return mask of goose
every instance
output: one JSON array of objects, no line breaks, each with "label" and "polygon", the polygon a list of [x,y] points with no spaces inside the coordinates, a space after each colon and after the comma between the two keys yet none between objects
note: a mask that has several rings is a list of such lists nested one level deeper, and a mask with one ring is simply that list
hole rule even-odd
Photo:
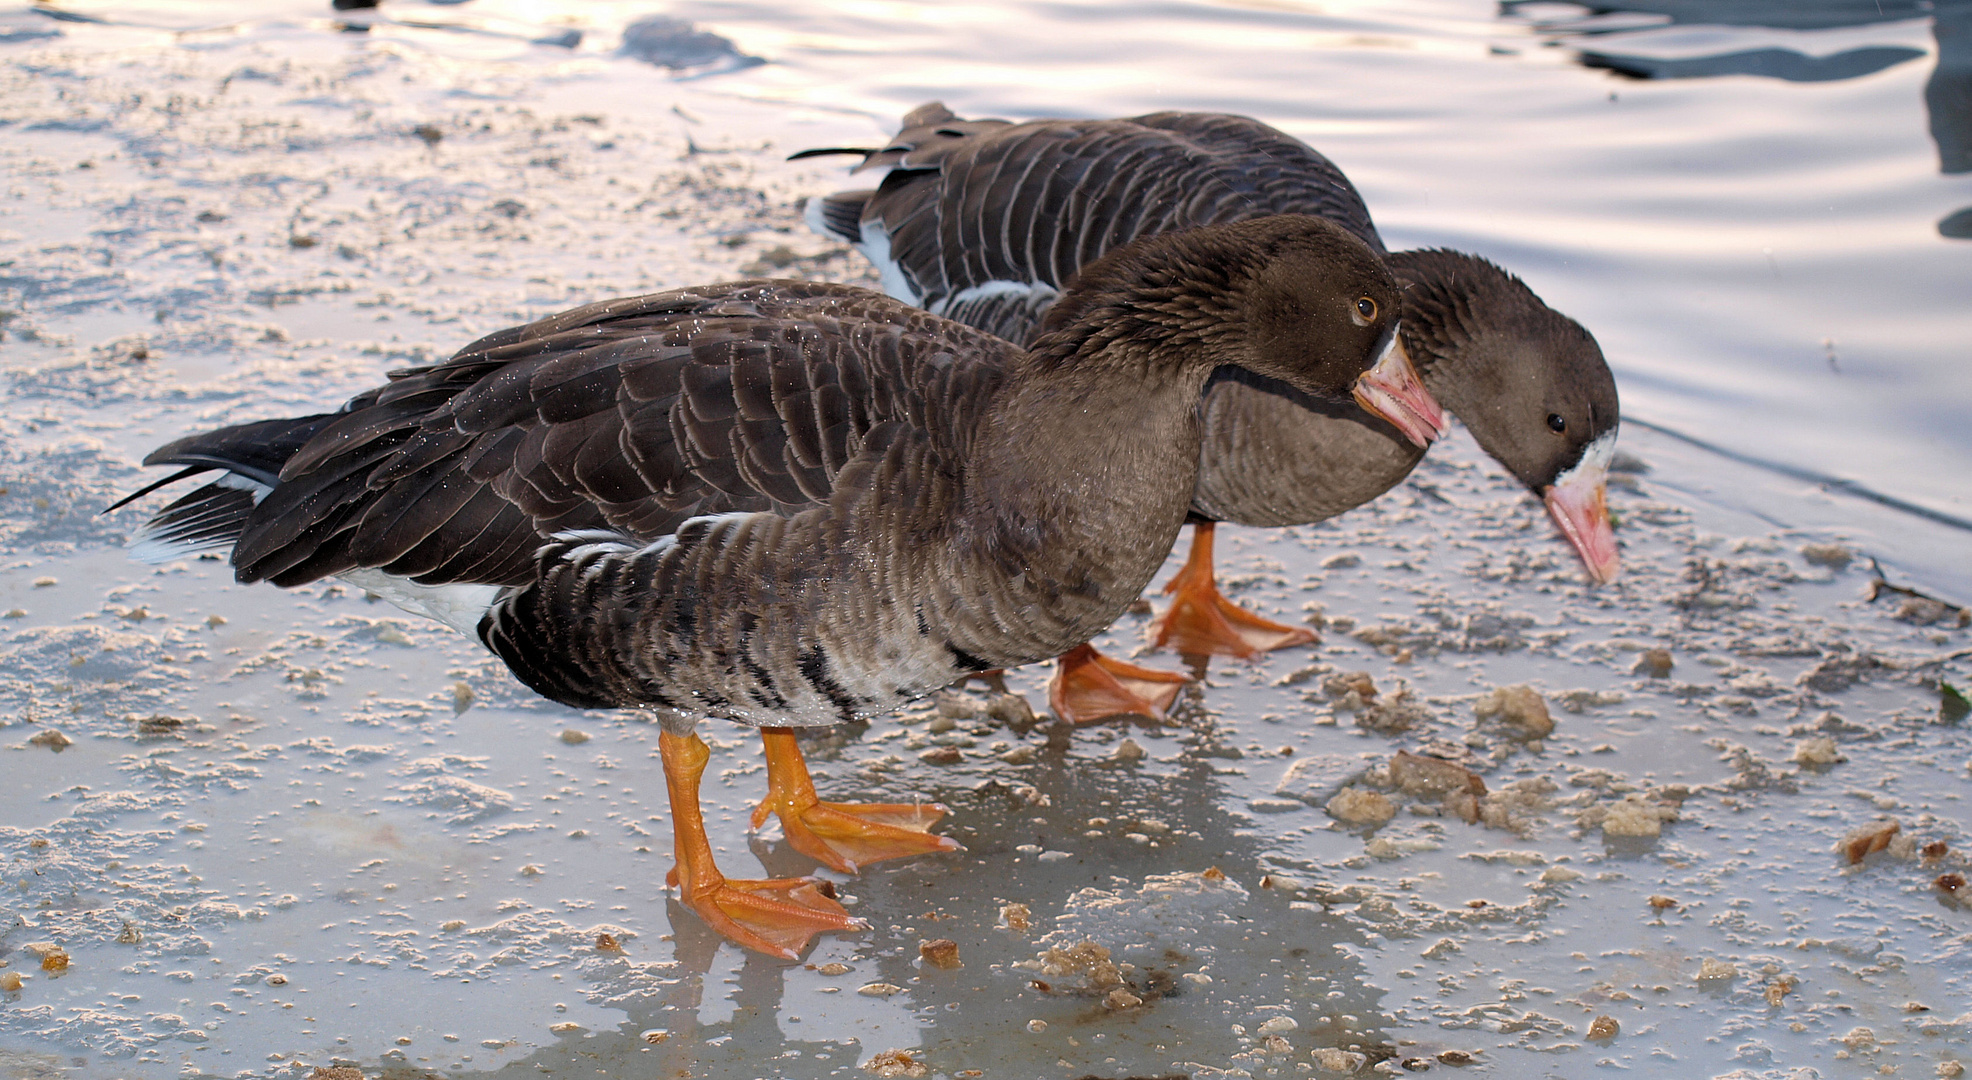
[{"label": "goose", "polygon": [[220,474],[162,509],[132,535],[133,555],[151,563],[227,549],[236,580],[291,587],[335,576],[477,639],[534,692],[572,707],[642,709],[658,722],[681,901],[728,940],[775,957],[794,959],[816,934],[862,927],[814,878],[727,879],[714,862],[697,797],[709,752],[695,724],[718,717],[763,729],[769,796],[792,846],[837,867],[957,847],[931,831],[942,806],[821,802],[798,749],[796,731],[884,712],[975,672],[1048,658],[1102,631],[1149,582],[1184,522],[1200,451],[1196,403],[1213,371],[1229,363],[1326,399],[1381,385],[1400,354],[1396,282],[1362,241],[1322,219],[1287,214],[1127,244],[1085,269],[1026,348],[861,288],[794,281],[743,281],[594,303],[484,337],[437,365],[401,371],[330,413],[248,423],[190,435],[151,452],[145,464],[182,467],[117,505],[194,475]]},{"label": "goose", "polygon": [[[1478,443],[1538,496],[1597,584],[1615,579],[1620,564],[1603,496],[1620,417],[1615,382],[1592,334],[1543,303],[1521,280],[1479,256],[1444,250],[1387,252],[1356,189],[1336,166],[1310,146],[1256,120],[1234,115],[1166,111],[1127,119],[964,120],[936,101],[908,113],[896,138],[880,148],[822,148],[793,155],[861,154],[856,170],[884,169],[877,186],[808,200],[806,215],[813,230],[849,242],[875,265],[887,294],[1020,343],[1032,334],[1078,269],[1114,247],[1153,235],[1285,212],[1333,220],[1381,254],[1404,288],[1402,339],[1430,396],[1463,421]],[[1264,651],[1315,641],[1314,631],[1267,620],[1224,599],[1213,580],[1212,543],[1217,521],[1271,527],[1318,522],[1372,500],[1405,478],[1445,421],[1428,410],[1388,409],[1382,418],[1352,401],[1314,398],[1253,371],[1225,368],[1209,381],[1201,403],[1205,435],[1191,515],[1195,536],[1187,559],[1168,587],[1173,603],[1149,625],[1150,642],[1190,653],[1254,658]],[[1078,649],[1058,662],[1049,695],[1057,714],[1082,723],[1118,713],[1162,713],[1186,679]]]}]

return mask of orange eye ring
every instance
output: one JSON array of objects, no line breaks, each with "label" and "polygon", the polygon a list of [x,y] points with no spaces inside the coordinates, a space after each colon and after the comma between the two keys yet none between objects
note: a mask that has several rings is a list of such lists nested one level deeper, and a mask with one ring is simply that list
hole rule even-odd
[{"label": "orange eye ring", "polygon": [[1365,322],[1372,321],[1376,318],[1378,311],[1378,306],[1372,298],[1365,296],[1359,298],[1355,303],[1356,311]]}]

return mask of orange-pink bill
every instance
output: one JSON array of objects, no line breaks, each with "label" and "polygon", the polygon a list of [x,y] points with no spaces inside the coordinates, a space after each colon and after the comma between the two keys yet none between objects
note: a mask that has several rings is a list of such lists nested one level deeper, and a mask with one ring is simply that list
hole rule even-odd
[{"label": "orange-pink bill", "polygon": [[1395,332],[1374,366],[1357,378],[1352,394],[1359,405],[1394,425],[1417,446],[1427,447],[1432,440],[1449,432],[1449,425],[1442,409],[1424,386],[1402,344],[1400,335]]},{"label": "orange-pink bill", "polygon": [[1606,481],[1609,463],[1614,453],[1615,432],[1611,431],[1587,446],[1580,462],[1561,476],[1544,491],[1544,501],[1552,518],[1579,555],[1593,580],[1599,584],[1611,582],[1619,575],[1620,564],[1606,503]]}]

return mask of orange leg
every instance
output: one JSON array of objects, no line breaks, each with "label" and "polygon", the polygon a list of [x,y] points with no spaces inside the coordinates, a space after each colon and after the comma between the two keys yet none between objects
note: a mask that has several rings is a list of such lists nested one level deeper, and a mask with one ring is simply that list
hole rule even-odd
[{"label": "orange leg", "polygon": [[1194,541],[1185,564],[1164,590],[1175,595],[1170,607],[1150,623],[1149,634],[1153,646],[1174,645],[1181,653],[1230,656],[1250,660],[1267,651],[1318,641],[1312,629],[1273,622],[1228,601],[1217,589],[1213,567],[1213,542],[1215,523],[1205,522],[1194,526]]},{"label": "orange leg", "polygon": [[666,882],[680,888],[680,900],[722,936],[742,946],[785,960],[795,960],[813,937],[820,932],[863,929],[868,924],[850,916],[825,890],[827,884],[811,878],[759,880],[728,880],[717,869],[705,830],[699,802],[700,781],[711,751],[696,735],[677,736],[661,731],[660,744],[674,824],[676,863]]},{"label": "orange leg", "polygon": [[752,814],[752,825],[759,828],[770,812],[778,815],[789,843],[797,850],[840,872],[851,873],[880,860],[959,849],[960,845],[949,837],[930,834],[928,830],[947,810],[938,803],[894,804],[843,804],[819,800],[792,728],[761,728],[767,763],[769,793]]},{"label": "orange leg", "polygon": [[1191,680],[1182,674],[1142,667],[1106,657],[1086,643],[1059,657],[1049,685],[1049,704],[1057,717],[1080,725],[1116,715],[1135,715],[1162,718],[1175,699],[1182,685]]}]

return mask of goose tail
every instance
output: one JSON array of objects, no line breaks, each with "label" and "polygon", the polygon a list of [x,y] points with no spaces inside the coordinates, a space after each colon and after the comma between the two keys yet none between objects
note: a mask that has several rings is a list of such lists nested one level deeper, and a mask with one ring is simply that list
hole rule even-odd
[{"label": "goose tail", "polygon": [[809,199],[804,210],[804,219],[809,228],[817,234],[852,244],[861,243],[863,239],[861,221],[865,207],[875,194],[875,190],[852,190]]},{"label": "goose tail", "polygon": [[242,534],[255,507],[278,483],[283,464],[335,415],[323,415],[249,423],[185,437],[156,450],[145,459],[145,465],[180,465],[182,469],[117,501],[103,512],[111,512],[175,482],[216,471],[221,475],[166,506],[134,533],[127,544],[132,557],[144,563],[160,564],[203,553],[228,550]]}]

